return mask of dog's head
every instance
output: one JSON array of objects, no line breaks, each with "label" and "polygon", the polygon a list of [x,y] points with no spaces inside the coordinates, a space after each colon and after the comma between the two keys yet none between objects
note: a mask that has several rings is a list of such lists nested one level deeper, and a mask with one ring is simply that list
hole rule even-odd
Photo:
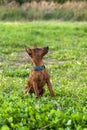
[{"label": "dog's head", "polygon": [[30,47],[25,46],[25,48],[30,57],[34,59],[35,58],[40,59],[44,58],[42,57],[47,54],[49,49],[49,47],[47,46],[42,48],[38,48],[36,44],[35,44],[33,49],[29,48]]}]

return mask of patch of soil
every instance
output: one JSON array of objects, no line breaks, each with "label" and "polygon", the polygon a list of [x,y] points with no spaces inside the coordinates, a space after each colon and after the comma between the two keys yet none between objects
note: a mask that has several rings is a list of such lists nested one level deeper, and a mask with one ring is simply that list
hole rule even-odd
[{"label": "patch of soil", "polygon": [[[30,59],[27,53],[25,52],[15,52],[11,54],[10,58],[9,60],[9,55],[6,59],[6,57],[0,60],[0,70],[4,69],[3,68],[3,64],[2,63],[6,64],[6,66],[8,66],[12,68],[16,68],[20,66],[23,66],[29,63],[30,65],[31,63]],[[57,59],[53,59],[44,57],[44,59],[43,60],[45,65],[50,65],[61,64],[61,65],[65,63],[65,61],[58,61]],[[15,55],[15,59],[14,57]]]},{"label": "patch of soil", "polygon": [[15,61],[11,61],[11,65],[16,66],[20,66],[21,64],[21,66],[26,64],[31,62],[30,61],[28,54],[25,52],[16,52],[15,54],[17,58],[17,60]]}]

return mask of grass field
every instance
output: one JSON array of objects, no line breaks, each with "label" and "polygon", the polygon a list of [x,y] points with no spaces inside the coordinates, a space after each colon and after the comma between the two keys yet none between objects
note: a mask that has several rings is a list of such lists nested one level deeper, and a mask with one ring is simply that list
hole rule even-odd
[{"label": "grass field", "polygon": [[[3,130],[87,130],[87,23],[78,23],[58,22],[55,21],[51,22],[41,22],[19,23],[0,23],[0,129]],[[50,97],[49,92],[46,85],[46,91],[42,98],[36,99],[34,95],[30,96],[28,93],[25,97],[23,94],[23,90],[27,80],[31,67],[28,56],[25,51],[24,45],[28,45],[28,46],[32,47],[35,42],[41,47],[49,45],[50,49],[48,55],[44,59],[45,64],[50,74],[53,87],[56,96],[53,98]]]}]

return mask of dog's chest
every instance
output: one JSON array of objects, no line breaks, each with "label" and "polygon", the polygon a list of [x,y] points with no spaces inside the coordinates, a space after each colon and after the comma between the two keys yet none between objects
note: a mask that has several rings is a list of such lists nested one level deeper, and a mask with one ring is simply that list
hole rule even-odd
[{"label": "dog's chest", "polygon": [[41,82],[45,81],[43,82],[45,82],[47,77],[43,71],[39,71],[41,72],[35,72],[34,80]]},{"label": "dog's chest", "polygon": [[40,86],[44,86],[44,85],[46,82],[48,76],[46,72],[47,71],[42,71],[36,72],[32,71],[34,72],[31,72],[30,76],[30,80],[31,82],[35,82]]}]

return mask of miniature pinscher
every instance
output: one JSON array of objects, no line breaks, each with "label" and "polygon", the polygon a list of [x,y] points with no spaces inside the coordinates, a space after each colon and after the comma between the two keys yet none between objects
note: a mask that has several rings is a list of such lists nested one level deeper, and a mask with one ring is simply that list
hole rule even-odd
[{"label": "miniature pinscher", "polygon": [[50,77],[47,71],[43,62],[43,57],[48,53],[49,47],[47,46],[42,48],[38,48],[36,44],[35,44],[33,49],[28,48],[30,47],[25,46],[26,51],[28,54],[32,63],[32,69],[28,79],[28,81],[26,85],[24,90],[24,94],[29,93],[27,92],[31,93],[35,93],[36,97],[38,97],[42,96],[45,91],[44,86],[46,82],[48,87],[48,88],[50,92],[50,94],[53,98],[54,94],[50,80]]}]

